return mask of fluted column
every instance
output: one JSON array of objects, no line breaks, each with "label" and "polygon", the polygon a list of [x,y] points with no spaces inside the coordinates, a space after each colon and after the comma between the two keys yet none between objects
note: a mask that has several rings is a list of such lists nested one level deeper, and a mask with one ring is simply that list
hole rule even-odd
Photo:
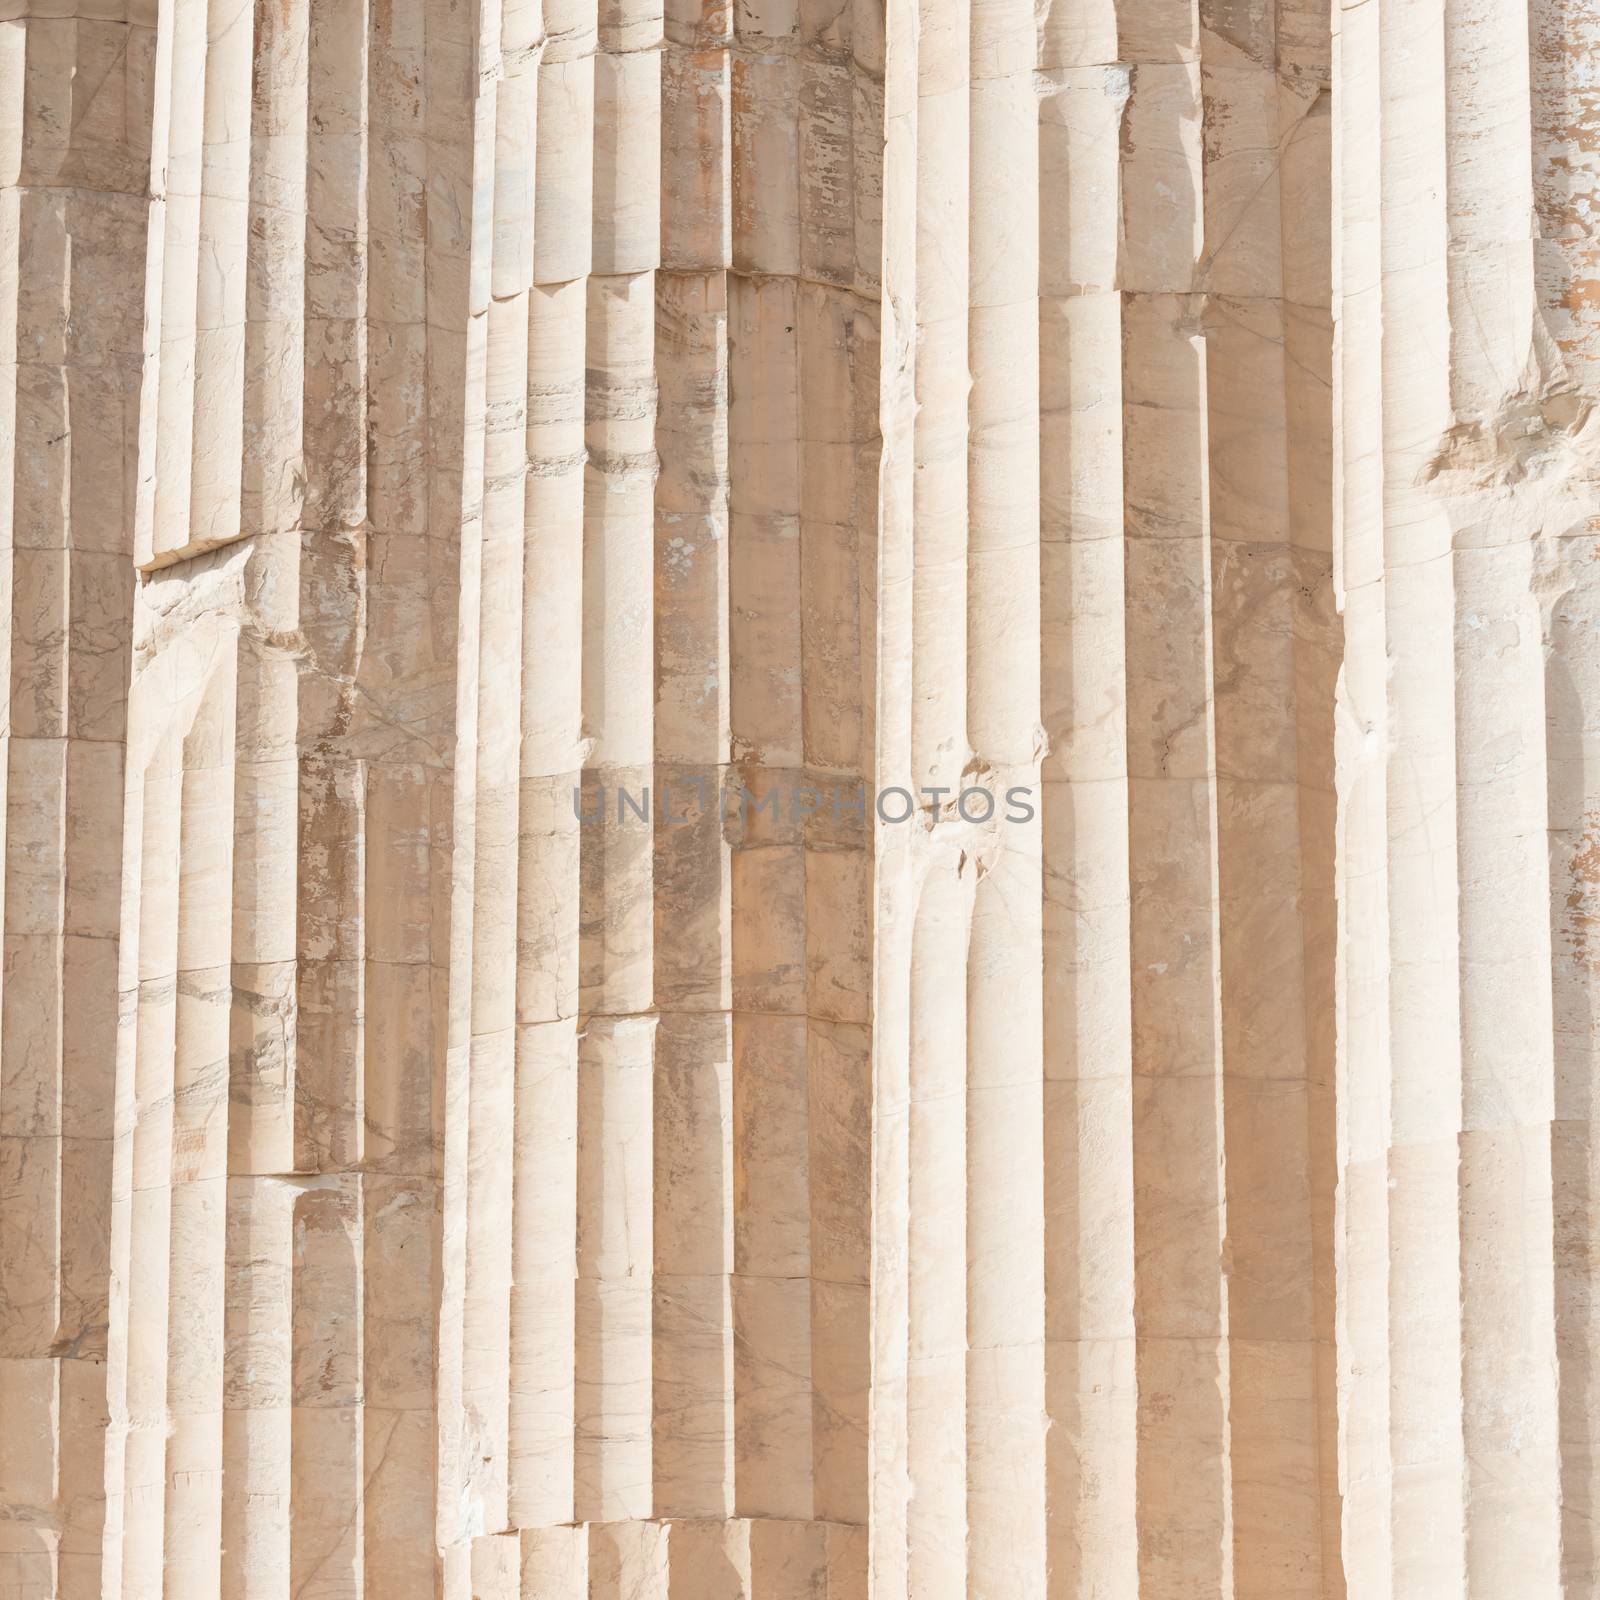
[{"label": "fluted column", "polygon": [[932,0],[890,21],[885,200],[884,484],[879,579],[878,782],[919,792],[914,819],[879,817],[876,939],[873,1577],[880,1595],[1328,1595],[1342,1592],[1334,1446],[1331,695],[1336,659],[1329,510],[1328,59],[1316,9],[1247,16],[1217,8],[1129,3],[1020,13]]},{"label": "fluted column", "polygon": [[477,93],[486,179],[474,190],[473,337],[483,340],[481,423],[469,415],[469,458],[482,448],[482,530],[464,556],[458,748],[455,908],[460,923],[450,990],[467,989],[448,1090],[442,1316],[440,1533],[447,1595],[678,1596],[864,1594],[866,1516],[869,851],[863,784],[871,755],[871,514],[875,490],[877,233],[859,187],[872,184],[880,25],[871,13],[547,3],[484,17]]},{"label": "fluted column", "polygon": [[1591,1403],[1591,968],[1584,935],[1594,784],[1587,760],[1595,487],[1587,203],[1593,99],[1572,77],[1588,24],[1569,9],[1489,3],[1436,11],[1385,6],[1340,14],[1342,575],[1348,653],[1340,705],[1343,1176],[1341,1426],[1352,1586],[1365,1595],[1578,1593],[1593,1583]]},{"label": "fluted column", "polygon": [[0,996],[0,1544],[0,1591],[23,1596],[97,1596],[104,1515],[113,1068],[117,1049],[118,883],[124,856],[120,819],[133,587],[134,491],[152,86],[157,43],[153,6],[22,6],[0,10],[0,677],[0,913],[3,924],[3,992]]},{"label": "fluted column", "polygon": [[311,6],[171,6],[160,17],[138,485],[122,908],[123,1022],[117,1064],[104,1594],[251,1597],[412,1592],[434,1584],[439,1193],[446,1025],[457,595],[468,484],[460,466],[470,400],[464,187],[474,167],[463,127],[475,40],[441,9],[391,13],[321,0]]},{"label": "fluted column", "polygon": [[1229,4],[1214,0],[266,0],[0,0],[0,1584],[22,1600],[1450,1600],[1590,1594],[1600,1567],[1594,1091],[1600,807],[1596,20],[1580,0]]}]

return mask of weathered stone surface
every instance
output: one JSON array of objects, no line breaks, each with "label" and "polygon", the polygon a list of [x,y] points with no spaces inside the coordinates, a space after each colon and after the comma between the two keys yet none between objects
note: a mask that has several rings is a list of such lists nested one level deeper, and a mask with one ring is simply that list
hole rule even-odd
[{"label": "weathered stone surface", "polygon": [[1571,1594],[1592,1591],[1600,1571],[1594,1536],[1594,966],[1587,948],[1595,817],[1593,612],[1597,493],[1591,196],[1597,111],[1590,64],[1595,15],[1585,7],[1492,5],[1341,15],[1341,586],[1348,638],[1338,717],[1343,972],[1337,1093],[1341,1104],[1340,1390],[1351,1593]]},{"label": "weathered stone surface", "polygon": [[0,933],[0,1598],[27,1600],[1311,1600],[1588,1595],[1600,1584],[1592,930],[1600,901],[1600,500],[1592,7],[1579,0],[1242,4],[1229,0],[741,0],[0,0]]}]

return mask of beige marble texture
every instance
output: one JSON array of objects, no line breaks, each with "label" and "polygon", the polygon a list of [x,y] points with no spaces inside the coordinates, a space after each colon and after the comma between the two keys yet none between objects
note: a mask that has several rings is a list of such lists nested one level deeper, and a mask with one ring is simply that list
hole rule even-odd
[{"label": "beige marble texture", "polygon": [[0,1600],[1594,1600],[1600,1585],[1600,171],[1597,0],[1,0],[0,8]]}]

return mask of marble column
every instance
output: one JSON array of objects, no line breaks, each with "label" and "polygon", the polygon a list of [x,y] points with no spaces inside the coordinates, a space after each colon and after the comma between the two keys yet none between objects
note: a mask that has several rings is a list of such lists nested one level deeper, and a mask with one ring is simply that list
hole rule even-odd
[{"label": "marble column", "polygon": [[879,781],[972,800],[924,800],[910,825],[879,826],[875,1044],[873,1593],[888,1596],[1321,1596],[1342,1593],[1335,1445],[1332,686],[1339,651],[1331,572],[1328,224],[1330,101],[1325,12],[1138,3],[1035,9],[998,0],[928,0],[891,15],[886,193],[885,488],[879,597]]},{"label": "marble column", "polygon": [[0,9],[0,738],[0,916],[4,927],[0,1008],[0,1588],[21,1596],[98,1596],[105,1482],[114,1073],[118,1036],[118,890],[124,856],[121,815],[135,575],[133,537],[150,133],[157,47],[154,8],[137,2]]},{"label": "marble column", "polygon": [[1487,4],[1343,11],[1338,18],[1340,560],[1347,652],[1339,703],[1341,952],[1339,1297],[1342,1461],[1351,1592],[1375,1595],[1579,1593],[1594,1583],[1592,1405],[1592,961],[1587,949],[1595,783],[1592,757],[1596,493],[1589,224],[1595,102],[1578,69],[1594,20],[1572,7]]},{"label": "marble column", "polygon": [[424,1594],[434,1585],[443,1109],[449,1066],[457,636],[478,509],[462,457],[472,426],[469,291],[474,39],[447,5],[392,12],[349,3],[271,4],[171,5],[159,14],[137,490],[121,930],[122,1026],[117,1054],[103,1594],[127,1597]]},{"label": "marble column", "polygon": [[1593,17],[1581,0],[1233,4],[1203,0],[0,0],[0,921],[0,1593],[36,1600],[1452,1600],[1588,1593],[1596,1582],[1595,918],[1600,915],[1600,640]]}]

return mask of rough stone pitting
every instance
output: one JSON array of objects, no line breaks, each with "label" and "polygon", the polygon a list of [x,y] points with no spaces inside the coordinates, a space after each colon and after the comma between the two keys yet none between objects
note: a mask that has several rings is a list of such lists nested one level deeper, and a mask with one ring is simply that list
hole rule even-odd
[{"label": "rough stone pitting", "polygon": [[1600,875],[1600,300],[1592,248],[1600,168],[1591,3],[1068,0],[0,0],[0,908],[0,1594],[33,1600],[1524,1600],[1599,1584],[1594,1079]]}]

